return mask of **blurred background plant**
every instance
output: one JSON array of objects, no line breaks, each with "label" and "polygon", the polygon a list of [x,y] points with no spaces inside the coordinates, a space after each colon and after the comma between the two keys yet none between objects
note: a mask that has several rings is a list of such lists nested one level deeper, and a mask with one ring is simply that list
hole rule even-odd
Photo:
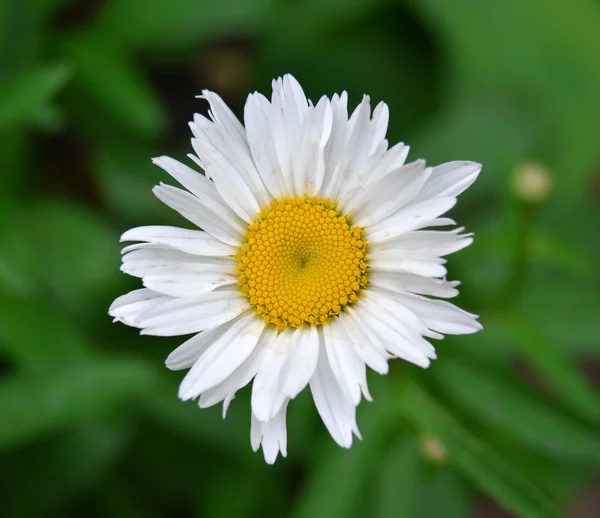
[{"label": "blurred background plant", "polygon": [[[2,181],[0,211],[0,515],[4,518],[70,516],[147,518],[235,516],[461,518],[472,516],[593,517],[600,515],[600,397],[597,390],[600,378],[600,9],[597,0],[294,0],[1,0],[0,5],[0,149]],[[327,435],[306,393],[289,412],[289,457],[270,467],[249,449],[249,405],[236,402],[224,423],[217,408],[202,411],[175,398],[181,375],[163,369],[163,359],[180,340],[140,338],[134,329],[112,325],[105,312],[112,299],[139,284],[119,273],[119,234],[140,224],[182,224],[178,217],[153,198],[150,187],[166,177],[149,159],[166,153],[183,160],[190,147],[187,120],[208,107],[193,96],[205,88],[216,90],[240,113],[249,90],[269,91],[271,78],[293,72],[313,99],[346,89],[354,106],[364,92],[389,103],[392,114],[389,140],[412,143],[412,158],[424,157],[431,163],[467,158],[485,164],[479,180],[464,196],[452,216],[476,234],[475,245],[450,258],[450,277],[463,280],[460,305],[481,315],[485,331],[473,336],[450,338],[438,344],[439,359],[427,372],[397,361],[388,377],[370,377],[375,404],[362,403],[358,418],[365,440],[344,452]]]}]

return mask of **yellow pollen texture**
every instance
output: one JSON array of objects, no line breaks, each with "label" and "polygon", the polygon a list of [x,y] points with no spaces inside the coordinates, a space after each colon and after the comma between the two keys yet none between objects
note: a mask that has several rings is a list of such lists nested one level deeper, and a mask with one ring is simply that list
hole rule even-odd
[{"label": "yellow pollen texture", "polygon": [[329,199],[298,198],[278,199],[262,209],[253,223],[248,227],[244,242],[237,256],[238,284],[260,317],[281,330],[290,326],[299,327],[305,324],[321,325],[327,323],[331,317],[340,313],[344,307],[356,301],[358,292],[367,282],[366,243],[360,227],[350,227],[349,220],[340,213]]}]

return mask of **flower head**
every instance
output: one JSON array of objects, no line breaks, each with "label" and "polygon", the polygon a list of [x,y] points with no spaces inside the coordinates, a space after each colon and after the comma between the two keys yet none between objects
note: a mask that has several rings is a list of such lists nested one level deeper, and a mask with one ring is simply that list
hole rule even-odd
[{"label": "flower head", "polygon": [[443,334],[468,334],[481,329],[474,316],[441,299],[456,296],[458,282],[445,280],[444,256],[468,246],[473,238],[462,229],[439,230],[455,223],[442,216],[475,180],[481,166],[471,162],[453,162],[430,168],[421,160],[405,164],[409,148],[401,143],[387,149],[388,106],[381,102],[372,113],[367,95],[349,117],[346,92],[311,103],[296,80],[288,75],[274,81],[271,101],[256,92],[247,98],[243,126],[218,95],[205,90],[202,97],[210,103],[209,119],[196,114],[191,125],[195,154],[189,157],[204,170],[204,175],[169,157],[153,160],[185,188],[160,184],[153,190],[157,197],[202,231],[162,226],[139,227],[126,232],[121,240],[139,242],[124,248],[122,271],[141,278],[145,287],[117,298],[108,312],[117,320],[141,329],[142,334],[164,336],[194,334],[166,358],[169,369],[189,369],[178,391],[182,400],[198,399],[202,408],[222,402],[224,416],[237,391],[252,381],[251,414],[251,445],[256,451],[261,445],[267,462],[274,462],[279,452],[286,456],[286,411],[288,403],[309,384],[315,404],[328,431],[340,446],[348,448],[359,433],[354,412],[362,397],[371,400],[367,385],[366,366],[383,375],[388,372],[388,359],[400,358],[425,368],[437,356],[428,338],[442,338]]}]

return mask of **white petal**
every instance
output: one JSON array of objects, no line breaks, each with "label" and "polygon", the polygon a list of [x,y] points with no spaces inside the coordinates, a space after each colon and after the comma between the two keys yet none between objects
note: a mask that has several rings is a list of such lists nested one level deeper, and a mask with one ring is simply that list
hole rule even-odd
[{"label": "white petal", "polygon": [[297,345],[289,354],[282,374],[281,391],[288,397],[293,399],[306,387],[315,371],[318,360],[319,352],[319,338],[316,326],[310,326],[308,329],[304,328],[299,328],[296,332],[298,335],[298,341]]},{"label": "white petal", "polygon": [[127,325],[137,327],[136,320],[140,314],[162,302],[173,299],[168,297],[147,289],[139,289],[130,292],[117,298],[111,305],[109,309],[109,315],[113,317],[115,322],[120,321]]},{"label": "white petal", "polygon": [[219,151],[214,148],[210,142],[204,140],[192,139],[192,144],[199,157],[202,157],[207,175],[213,180],[218,192],[227,204],[240,218],[249,223],[255,218],[260,209],[260,207],[253,193],[240,173]]},{"label": "white petal", "polygon": [[435,256],[419,254],[414,252],[398,250],[385,250],[385,252],[378,251],[373,253],[372,257],[369,260],[369,266],[370,270],[380,272],[397,272],[410,273],[422,276],[431,277],[442,277],[446,275],[447,271],[443,265],[447,262],[445,259]]},{"label": "white petal", "polygon": [[178,267],[168,267],[162,268],[155,274],[147,274],[143,279],[144,286],[159,293],[176,297],[185,297],[197,295],[204,293],[210,292],[220,287],[233,285],[237,282],[236,275],[229,270],[225,270],[218,266],[214,265],[202,265],[202,270],[196,271],[192,269],[187,271]]},{"label": "white petal", "polygon": [[468,334],[475,333],[483,328],[476,319],[476,315],[469,313],[446,301],[428,299],[414,295],[393,293],[389,292],[389,297],[406,306],[418,316],[423,322],[429,328],[440,333],[451,334]]},{"label": "white petal", "polygon": [[332,190],[334,187],[335,179],[333,175],[346,142],[348,117],[347,106],[348,97],[346,91],[340,95],[334,94],[330,102],[332,111],[332,124],[331,133],[325,151],[325,174],[319,197],[325,198],[331,195]]},{"label": "white petal", "polygon": [[370,242],[375,243],[385,241],[391,239],[409,231],[419,228],[422,223],[436,218],[447,211],[455,205],[457,199],[450,197],[428,199],[421,202],[412,204],[399,210],[392,215],[368,228],[368,238]]},{"label": "white petal", "polygon": [[244,118],[248,141],[254,162],[264,184],[273,197],[277,198],[290,191],[291,186],[286,182],[280,163],[280,159],[277,154],[274,139],[284,137],[274,126],[271,119],[272,107],[268,100],[261,94],[255,93],[248,96],[244,110]]},{"label": "white petal", "polygon": [[389,216],[410,202],[418,193],[431,173],[431,168],[425,168],[425,161],[419,160],[391,172],[370,188],[364,189],[360,192],[346,205],[345,210],[350,214],[356,214],[356,225],[363,227],[376,223]]},{"label": "white petal", "polygon": [[228,377],[249,357],[259,340],[265,325],[264,321],[256,316],[253,311],[237,320],[207,348],[192,367],[180,385],[179,396],[182,400],[189,400],[197,397],[204,391],[209,389],[222,382]]},{"label": "white petal", "polygon": [[259,421],[252,413],[251,420],[251,446],[255,452],[262,445],[265,461],[269,464],[273,464],[280,451],[283,457],[287,457],[287,441],[286,418],[287,405],[289,400],[285,400],[278,413],[268,422]]},{"label": "white petal", "polygon": [[365,364],[378,373],[384,375],[388,373],[389,369],[387,361],[389,356],[380,344],[378,340],[374,342],[362,329],[355,321],[349,311],[346,311],[345,314],[340,316],[341,321],[346,330],[349,341],[357,354]]},{"label": "white petal", "polygon": [[[194,114],[194,121],[189,124],[196,139],[209,143],[214,152],[218,152],[242,177],[244,181],[250,188],[260,206],[266,205],[269,201],[269,195],[262,181],[252,158],[246,135],[245,129],[219,96],[205,89],[203,97],[209,101],[211,107],[210,114],[213,120],[209,120],[205,117],[198,114]],[[211,163],[210,156],[203,156],[199,154],[196,160],[205,171]]]},{"label": "white petal", "polygon": [[468,246],[473,242],[472,234],[459,234],[465,229],[462,227],[449,231],[427,231],[421,230],[408,233],[386,242],[375,248],[376,253],[394,250],[418,250],[419,253],[435,256],[443,256],[448,255]]},{"label": "white petal", "polygon": [[412,293],[433,296],[443,298],[452,298],[459,294],[456,286],[460,285],[458,281],[447,281],[444,279],[436,279],[407,273],[383,271],[372,271],[369,276],[369,283],[373,286],[382,288],[399,293]]},{"label": "white petal", "polygon": [[[356,175],[366,158],[371,143],[364,138],[369,129],[370,103],[368,96],[363,96],[363,100],[355,110],[345,126],[343,144],[338,152],[335,163],[331,163],[332,170],[322,192],[322,196],[338,200],[342,188],[351,189],[360,183]],[[329,155],[328,160],[333,156]]]},{"label": "white petal", "polygon": [[381,322],[385,323],[390,328],[401,337],[399,346],[406,342],[405,349],[410,350],[414,348],[418,349],[429,358],[436,358],[435,349],[431,343],[424,339],[422,335],[428,336],[432,333],[420,322],[419,323],[422,330],[417,330],[414,326],[408,325],[406,321],[398,317],[398,310],[402,306],[390,297],[380,296],[375,301],[364,299],[361,303],[361,311],[363,307]]},{"label": "white petal", "polygon": [[281,389],[283,380],[282,375],[285,366],[290,354],[294,351],[298,344],[300,333],[293,329],[286,329],[277,335],[276,339],[266,350],[262,363],[254,380],[252,390],[251,403],[253,414],[260,420],[264,422],[270,421],[280,408],[286,398]]},{"label": "white petal", "polygon": [[241,142],[246,142],[246,134],[244,128],[233,112],[229,108],[219,95],[208,90],[203,90],[201,98],[205,99],[209,102],[210,108],[210,114],[215,124],[219,126],[222,129],[223,133],[229,135],[230,139],[236,139]]},{"label": "white petal", "polygon": [[256,346],[248,358],[227,378],[221,383],[202,393],[198,404],[202,408],[210,407],[224,400],[223,413],[223,418],[225,418],[229,404],[234,397],[237,391],[248,384],[256,374],[264,358],[266,347],[276,338],[276,331],[269,328],[265,328]]},{"label": "white petal", "polygon": [[371,313],[364,316],[364,325],[380,338],[385,345],[388,351],[396,357],[423,368],[427,368],[430,364],[430,358],[422,351],[418,348],[414,346],[395,330],[385,323],[380,320],[378,316]]},{"label": "white petal", "polygon": [[465,161],[456,161],[447,163],[434,167],[431,177],[421,192],[415,200],[415,202],[424,200],[435,197],[456,197],[468,188],[477,178],[481,170],[481,165],[477,163]]},{"label": "white petal", "polygon": [[[352,433],[358,434],[355,415],[355,408],[344,396],[334,376],[329,363],[327,354],[320,354],[316,370],[310,382],[311,390],[316,407],[323,422],[336,443],[345,448],[349,448],[352,444]],[[325,346],[320,328],[321,348]]]},{"label": "white petal", "polygon": [[207,233],[203,231],[185,229],[176,227],[164,226],[144,226],[131,229],[126,232],[121,236],[120,241],[141,241],[153,244],[162,244],[182,251],[193,255],[210,256],[230,256],[237,253],[237,248],[233,247],[213,238]]},{"label": "white petal", "polygon": [[210,199],[202,200],[185,191],[161,183],[153,189],[154,194],[165,204],[178,212],[189,221],[201,228],[217,239],[232,246],[240,246],[245,229],[242,221],[229,209]]},{"label": "white petal", "polygon": [[303,119],[298,138],[291,149],[295,194],[300,196],[305,195],[313,196],[317,194],[322,184],[325,173],[325,149],[331,132],[332,122],[332,114],[330,101],[324,96],[315,107],[310,109]]},{"label": "white petal", "polygon": [[[325,348],[328,358],[330,367],[337,382],[345,396],[352,405],[356,406],[360,403],[361,393],[361,389],[359,380],[360,374],[360,368],[358,359],[338,318],[334,318],[327,325],[323,326],[323,333]],[[364,363],[360,362],[364,368]]]},{"label": "white petal", "polygon": [[238,290],[232,291],[223,290],[206,293],[195,297],[175,298],[168,297],[166,301],[154,305],[151,309],[140,314],[135,322],[136,327],[143,328],[142,333],[159,336],[173,336],[198,332],[225,323],[246,311],[249,307],[248,301]]},{"label": "white petal", "polygon": [[220,337],[233,325],[233,320],[222,325],[210,328],[195,335],[170,353],[165,362],[166,366],[171,370],[181,370],[190,368],[207,348]]}]

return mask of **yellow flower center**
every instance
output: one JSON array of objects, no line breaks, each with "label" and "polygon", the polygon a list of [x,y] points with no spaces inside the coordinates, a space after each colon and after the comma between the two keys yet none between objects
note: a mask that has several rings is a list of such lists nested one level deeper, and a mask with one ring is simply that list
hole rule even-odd
[{"label": "yellow flower center", "polygon": [[320,200],[315,197],[303,199],[299,197],[290,199],[278,199],[262,209],[253,223],[248,227],[244,242],[237,255],[238,285],[260,317],[282,330],[289,326],[298,327],[304,324],[322,325],[348,305],[358,300],[357,293],[367,284],[366,243],[362,236],[362,228],[350,226],[348,219],[340,213],[329,199]]}]

